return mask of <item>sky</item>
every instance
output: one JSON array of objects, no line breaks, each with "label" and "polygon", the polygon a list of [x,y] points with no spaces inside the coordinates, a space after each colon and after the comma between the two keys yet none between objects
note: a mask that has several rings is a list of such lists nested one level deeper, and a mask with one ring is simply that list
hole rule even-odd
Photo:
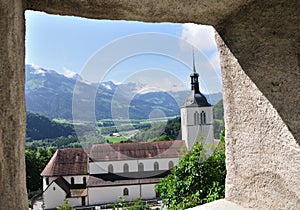
[{"label": "sky", "polygon": [[42,12],[26,11],[26,51],[25,62],[46,69],[53,70],[70,77],[77,73],[90,82],[112,81],[118,83],[134,82],[145,84],[145,87],[168,91],[189,89],[189,76],[192,70],[193,50],[195,59],[196,69],[200,76],[200,88],[202,92],[207,93],[221,92],[221,78],[219,58],[214,37],[213,27],[188,23],[184,24],[174,23],[146,23],[134,21],[123,21],[97,20],[68,16],[50,15]]}]

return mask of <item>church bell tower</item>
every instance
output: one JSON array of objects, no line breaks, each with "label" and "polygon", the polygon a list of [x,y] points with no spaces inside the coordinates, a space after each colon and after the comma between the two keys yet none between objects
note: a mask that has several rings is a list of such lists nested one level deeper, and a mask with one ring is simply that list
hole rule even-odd
[{"label": "church bell tower", "polygon": [[198,82],[199,75],[196,71],[195,65],[194,52],[193,53],[193,71],[190,76],[191,80],[191,92],[187,97],[181,109],[181,119],[182,139],[185,141],[188,152],[192,148],[195,141],[201,141],[204,143],[209,143],[207,142],[213,143],[214,136],[213,135],[213,106],[209,104],[205,96],[200,92],[199,85],[199,80]]}]

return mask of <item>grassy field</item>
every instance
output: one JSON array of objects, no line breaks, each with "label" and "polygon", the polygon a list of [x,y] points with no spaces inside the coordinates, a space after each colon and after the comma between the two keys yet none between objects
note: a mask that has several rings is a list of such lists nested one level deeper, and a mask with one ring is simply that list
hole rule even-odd
[{"label": "grassy field", "polygon": [[105,139],[107,141],[110,143],[120,143],[122,141],[127,141],[128,139],[126,137],[122,136],[118,137],[110,136],[106,136]]}]

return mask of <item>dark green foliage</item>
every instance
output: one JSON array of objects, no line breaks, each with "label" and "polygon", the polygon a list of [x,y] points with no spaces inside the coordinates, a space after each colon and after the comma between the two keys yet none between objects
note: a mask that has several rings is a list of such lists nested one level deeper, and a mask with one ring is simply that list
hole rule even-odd
[{"label": "dark green foliage", "polygon": [[221,131],[225,129],[224,118],[223,100],[220,100],[213,108],[213,118],[214,132],[214,136],[217,140],[219,137],[219,133],[220,135]]},{"label": "dark green foliage", "polygon": [[156,138],[148,140],[149,141],[153,141],[151,142],[157,141],[161,141],[172,140],[169,138],[170,137],[165,134],[162,134],[162,135]]},{"label": "dark green foliage", "polygon": [[150,209],[149,205],[143,203],[142,198],[138,198],[134,200],[131,202],[127,202],[125,201],[126,197],[127,196],[124,196],[120,197],[121,201],[120,202],[116,202],[112,205],[112,209],[115,210],[121,209],[126,210],[151,210],[151,207]]},{"label": "dark green foliage", "polygon": [[134,199],[134,203],[133,205],[126,208],[126,210],[151,210],[151,209],[147,204],[143,204],[142,200],[143,199],[139,198],[135,200]]},{"label": "dark green foliage", "polygon": [[150,141],[154,140],[164,134],[165,133],[161,133],[164,131],[165,124],[163,123],[156,123],[152,125],[153,126],[149,128],[143,131],[142,131],[131,138],[130,139],[130,140],[139,142],[143,142]]},{"label": "dark green foliage", "polygon": [[27,142],[26,144],[26,148],[30,150],[36,150],[36,148],[40,147],[44,147],[65,148],[81,148],[79,147],[87,148],[91,146],[93,144],[98,144],[103,143],[105,142],[104,138],[100,135],[98,135],[91,133],[84,133],[86,134],[79,139],[77,138],[79,137],[71,135],[64,137],[60,137],[53,139],[36,140],[31,142]]},{"label": "dark green foliage", "polygon": [[26,169],[26,177],[27,191],[30,192],[40,190],[42,187],[42,178],[40,174],[53,155],[55,151],[55,149],[51,147],[47,149],[42,147],[40,147],[36,149],[38,150],[27,150],[25,151]]},{"label": "dark green foliage", "polygon": [[169,119],[166,125],[164,133],[171,139],[176,140],[181,139],[180,131],[181,129],[181,118],[179,117],[175,117],[177,118]]},{"label": "dark green foliage", "polygon": [[179,139],[181,138],[180,134],[181,124],[181,118],[179,117],[175,117],[177,118],[170,119],[165,123],[156,123],[152,125],[153,126],[137,134],[130,139],[133,141],[138,141],[140,142],[165,140],[174,140]]},{"label": "dark green foliage", "polygon": [[214,137],[217,139],[218,138],[220,133],[221,133],[221,131],[225,129],[224,120],[222,119],[215,119],[213,120],[214,132]]},{"label": "dark green foliage", "polygon": [[215,106],[214,104],[213,117],[215,119],[223,119],[224,115],[223,102],[223,100],[220,100]]},{"label": "dark green foliage", "polygon": [[74,210],[75,208],[69,205],[69,202],[67,198],[64,205],[62,205],[58,206],[57,209],[58,210]]},{"label": "dark green foliage", "polygon": [[62,136],[66,136],[71,135],[75,133],[73,126],[73,125],[61,123],[58,123],[51,120],[46,117],[39,114],[28,112],[26,114],[26,134],[27,142],[31,140],[35,140],[51,138],[56,138]]},{"label": "dark green foliage", "polygon": [[210,202],[217,199],[224,198],[225,194],[225,180],[226,174],[224,133],[223,131],[220,143],[218,145],[211,156],[207,152],[207,150],[203,148],[202,144],[198,142],[195,143],[191,151],[181,157],[178,166],[174,167],[171,174],[164,178],[160,183],[155,186],[156,191],[159,192],[163,201],[168,207],[168,209],[184,209]]}]

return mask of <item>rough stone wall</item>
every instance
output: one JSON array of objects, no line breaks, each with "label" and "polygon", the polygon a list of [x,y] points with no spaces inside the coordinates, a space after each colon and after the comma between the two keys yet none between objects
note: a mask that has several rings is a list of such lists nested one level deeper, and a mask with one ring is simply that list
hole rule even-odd
[{"label": "rough stone wall", "polygon": [[223,89],[225,117],[226,137],[226,166],[227,170],[226,185],[226,199],[234,202],[246,207],[250,207],[256,209],[297,209],[300,205],[300,147],[284,122],[274,107],[242,69],[237,60],[230,51],[218,35],[217,38],[222,63]]},{"label": "rough stone wall", "polygon": [[226,199],[236,202],[244,206],[260,209],[295,209],[299,205],[300,179],[299,175],[300,167],[300,153],[299,148],[300,140],[299,127],[300,119],[299,106],[300,102],[299,37],[299,1],[295,0],[284,1],[278,0],[267,1],[235,0],[212,1],[208,0],[169,0],[155,1],[147,0],[143,1],[135,0],[70,0],[66,1],[60,0],[0,0],[0,7],[0,118],[0,203],[0,209],[27,209],[25,185],[24,153],[25,131],[24,76],[24,34],[23,3],[27,9],[38,10],[61,15],[74,15],[91,18],[135,20],[153,22],[190,22],[213,25],[219,33],[226,45],[218,38],[219,49],[221,55],[224,92],[227,150],[227,164],[228,174],[226,184]]},{"label": "rough stone wall", "polygon": [[0,210],[15,209],[28,209],[26,188],[25,185],[25,162],[24,158],[25,142],[25,110],[24,87],[24,26],[22,1],[14,0],[0,0],[0,7],[0,80],[0,165]]},{"label": "rough stone wall", "polygon": [[181,23],[192,22],[211,25],[214,25],[220,22],[232,13],[237,10],[242,6],[252,1],[253,0],[225,0],[221,1],[201,0],[161,0],[157,1],[153,0],[94,0],[93,1],[87,0],[69,0],[65,1],[59,0],[27,0],[27,9],[43,11],[49,13],[65,15],[72,15],[98,19],[125,20],[133,20],[151,22],[176,22]]},{"label": "rough stone wall", "polygon": [[300,205],[300,120],[300,71],[299,62],[300,42],[299,14],[298,9],[300,5],[300,1],[257,1],[243,7],[221,24],[216,27],[222,38],[229,47],[230,52],[220,38],[217,38],[221,57],[223,81],[223,89],[225,105],[225,124],[227,131],[227,160],[226,199],[233,201],[242,205],[259,209],[298,209]]},{"label": "rough stone wall", "polygon": [[244,71],[264,94],[272,104],[278,112],[300,145],[300,107],[299,109],[300,100],[300,26],[299,28],[300,17],[299,13],[300,1],[296,0],[285,1],[281,0],[274,0],[270,1],[258,1],[244,6],[221,23],[216,26],[217,31],[238,60]]}]

